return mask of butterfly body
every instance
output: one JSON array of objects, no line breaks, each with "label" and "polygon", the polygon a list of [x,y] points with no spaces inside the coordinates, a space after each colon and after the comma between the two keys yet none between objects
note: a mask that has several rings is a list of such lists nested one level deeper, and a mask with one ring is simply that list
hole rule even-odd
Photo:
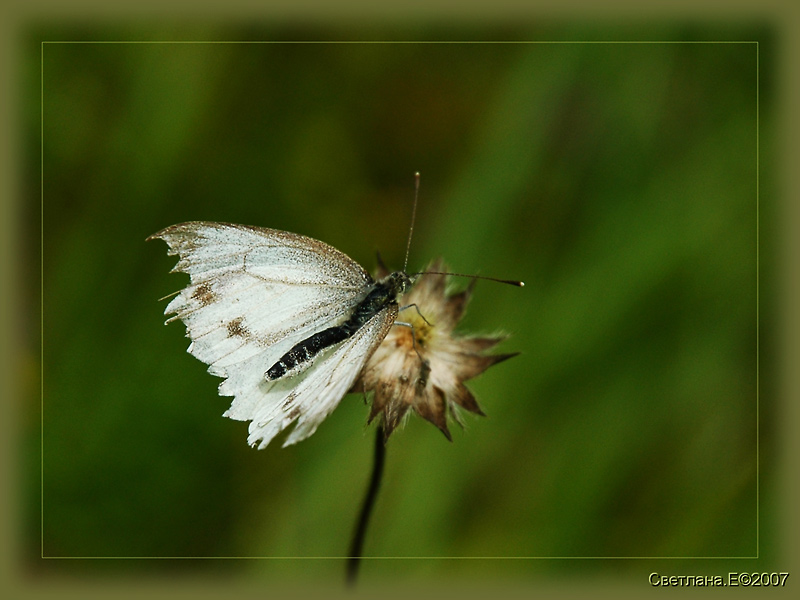
[{"label": "butterfly body", "polygon": [[412,282],[404,272],[395,272],[375,283],[362,301],[354,309],[347,321],[340,325],[327,328],[314,334],[297,344],[266,372],[265,379],[272,381],[294,374],[308,364],[320,351],[348,339],[375,316],[392,304],[397,311],[397,299]]}]

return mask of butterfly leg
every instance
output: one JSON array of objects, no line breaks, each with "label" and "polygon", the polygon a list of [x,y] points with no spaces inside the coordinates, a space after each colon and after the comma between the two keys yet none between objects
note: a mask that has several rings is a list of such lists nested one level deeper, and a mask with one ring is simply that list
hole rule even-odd
[{"label": "butterfly leg", "polygon": [[417,385],[423,390],[427,384],[428,376],[430,372],[430,362],[426,359],[423,358],[417,347],[416,340],[416,336],[413,324],[403,322],[395,321],[394,325],[409,327],[412,331],[412,345],[420,360],[422,365],[419,376],[417,380]]},{"label": "butterfly leg", "polygon": [[433,326],[424,316],[420,311],[418,305],[414,303],[408,305],[400,307],[398,310],[398,312],[403,310],[408,309],[413,307],[426,324],[432,327]]},{"label": "butterfly leg", "polygon": [[416,340],[416,333],[413,324],[399,321],[395,321],[394,325],[407,327],[411,329],[412,333],[412,345],[420,360],[424,364],[427,362],[422,356],[417,347]]}]

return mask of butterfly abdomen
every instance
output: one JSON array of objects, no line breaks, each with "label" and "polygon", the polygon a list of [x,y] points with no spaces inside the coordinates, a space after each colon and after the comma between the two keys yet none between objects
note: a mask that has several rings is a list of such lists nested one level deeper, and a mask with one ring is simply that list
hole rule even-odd
[{"label": "butterfly abdomen", "polygon": [[308,362],[322,350],[346,339],[352,335],[344,330],[342,326],[336,326],[316,333],[296,345],[290,350],[266,372],[265,377],[270,381],[279,379],[298,366]]},{"label": "butterfly abdomen", "polygon": [[297,344],[277,361],[265,374],[265,378],[270,382],[278,379],[309,362],[321,351],[345,340],[351,337],[372,318],[391,304],[396,302],[397,298],[405,289],[408,279],[403,273],[394,273],[376,283],[364,299],[356,305],[347,321],[340,325],[328,328],[314,334]]}]

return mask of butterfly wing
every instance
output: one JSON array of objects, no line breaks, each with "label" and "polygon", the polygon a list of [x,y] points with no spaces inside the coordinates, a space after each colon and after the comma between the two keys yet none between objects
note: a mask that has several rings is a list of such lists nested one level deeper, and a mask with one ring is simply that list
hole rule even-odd
[{"label": "butterfly wing", "polygon": [[[344,385],[357,363],[363,363],[383,338],[394,320],[390,310],[383,311],[351,338],[313,359],[314,367],[295,376],[268,383],[264,377],[265,371],[295,345],[317,331],[343,322],[366,293],[372,279],[360,265],[333,247],[308,237],[271,229],[211,222],[189,222],[169,227],[151,236],[168,242],[169,254],[178,254],[181,258],[173,270],[189,273],[191,282],[167,306],[164,312],[184,321],[191,343],[187,351],[209,366],[209,373],[227,378],[220,386],[220,394],[236,397],[226,416],[241,420],[260,419],[264,436],[254,437],[251,424],[251,443],[262,439],[261,447],[292,422],[299,419],[297,430],[309,431],[305,436],[293,431],[291,444],[310,435],[318,423],[315,416],[324,411],[320,421],[333,409],[352,383]],[[265,416],[277,406],[287,404],[289,412],[278,420],[267,421]],[[324,398],[323,406],[314,405],[313,393]],[[345,379],[324,378],[333,373]]]}]

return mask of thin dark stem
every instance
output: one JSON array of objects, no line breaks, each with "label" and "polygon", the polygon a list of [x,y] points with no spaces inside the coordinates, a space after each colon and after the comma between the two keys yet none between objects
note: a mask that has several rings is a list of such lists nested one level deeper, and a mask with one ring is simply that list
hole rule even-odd
[{"label": "thin dark stem", "polygon": [[347,584],[352,587],[355,583],[362,556],[362,549],[368,523],[379,489],[381,481],[385,459],[385,444],[383,427],[378,426],[376,434],[372,475],[359,517],[351,544],[347,568]]}]

